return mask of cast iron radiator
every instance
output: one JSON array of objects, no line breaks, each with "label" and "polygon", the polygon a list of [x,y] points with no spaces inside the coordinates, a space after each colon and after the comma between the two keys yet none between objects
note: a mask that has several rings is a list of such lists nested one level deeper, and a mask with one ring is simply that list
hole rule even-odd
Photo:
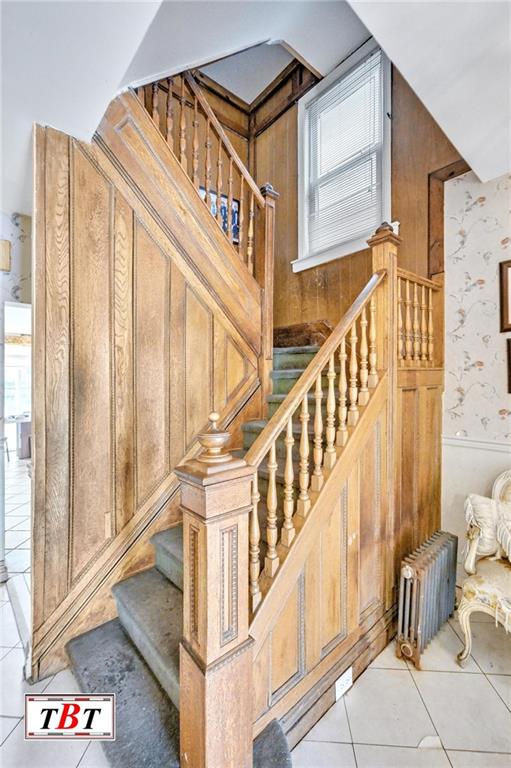
[{"label": "cast iron radiator", "polygon": [[443,531],[438,531],[412,553],[402,560],[400,582],[397,643],[397,656],[412,660],[416,668],[420,670],[420,660],[422,652],[447,619],[453,614],[455,607],[456,571],[458,538],[454,535]]}]

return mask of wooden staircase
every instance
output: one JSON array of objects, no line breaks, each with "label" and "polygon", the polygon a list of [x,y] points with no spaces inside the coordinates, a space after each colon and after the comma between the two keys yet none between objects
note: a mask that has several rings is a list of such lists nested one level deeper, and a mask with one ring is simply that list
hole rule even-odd
[{"label": "wooden staircase", "polygon": [[[393,634],[396,574],[401,553],[397,493],[401,492],[400,442],[404,427],[398,413],[398,373],[407,387],[423,372],[437,376],[437,341],[440,337],[437,284],[396,269],[399,239],[384,223],[371,238],[372,277],[321,346],[273,348],[273,230],[277,196],[269,184],[260,190],[244,166],[191,73],[120,95],[109,107],[92,148],[72,145],[71,157],[86,157],[88,165],[78,170],[107,179],[114,207],[105,218],[116,225],[112,248],[115,390],[112,399],[124,420],[116,430],[111,472],[114,482],[133,489],[133,517],[122,528],[113,510],[99,520],[108,537],[77,575],[71,572],[61,596],[37,615],[35,674],[51,670],[53,647],[68,640],[73,617],[79,615],[84,628],[96,628],[70,640],[65,647],[83,691],[116,691],[118,700],[118,742],[104,744],[111,766],[155,768],[160,765],[206,768],[290,766],[290,749],[331,704],[335,680],[351,665],[355,678]],[[147,451],[133,450],[124,462],[118,435],[139,429],[164,397],[160,416],[187,434],[156,477],[142,482],[159,443],[147,429]],[[145,347],[167,354],[172,322],[180,323],[191,308],[185,339],[193,339],[179,354],[172,349],[158,373],[166,386],[152,389],[159,376],[145,374],[142,407],[123,401],[131,374],[136,383]],[[149,311],[151,321],[130,337],[130,323],[141,322],[142,308],[129,303],[140,292],[148,299],[154,290],[170,303],[162,345],[153,347],[162,307]],[[97,597],[112,589],[116,619],[98,621]],[[129,281],[140,252],[158,254],[139,272],[153,282],[144,286],[140,274]],[[196,397],[204,376],[212,377],[208,397]],[[212,404],[210,428],[205,428],[204,402]],[[195,357],[207,332],[212,345]],[[143,557],[132,558],[139,540],[144,540]],[[40,557],[39,574],[45,575],[49,557]],[[59,518],[63,530],[74,532],[75,524]],[[132,234],[132,263],[125,244]],[[231,430],[236,437],[232,453],[228,448]],[[81,381],[75,386],[79,397],[86,389]],[[48,135],[39,156],[47,157]],[[135,413],[135,424],[130,426],[127,411]]]}]

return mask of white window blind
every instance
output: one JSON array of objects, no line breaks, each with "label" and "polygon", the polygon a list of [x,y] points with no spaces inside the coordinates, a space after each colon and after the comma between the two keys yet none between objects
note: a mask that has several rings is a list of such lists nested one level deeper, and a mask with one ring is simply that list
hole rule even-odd
[{"label": "white window blind", "polygon": [[383,63],[381,51],[377,49],[368,55],[307,105],[305,115],[305,131],[308,147],[305,214],[306,224],[307,256],[316,256],[338,246],[370,235],[383,220],[382,185],[383,127]]}]

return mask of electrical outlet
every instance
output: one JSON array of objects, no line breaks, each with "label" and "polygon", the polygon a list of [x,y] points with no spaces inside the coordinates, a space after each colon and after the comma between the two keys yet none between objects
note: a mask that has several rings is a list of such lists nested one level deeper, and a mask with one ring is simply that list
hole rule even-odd
[{"label": "electrical outlet", "polygon": [[350,667],[338,678],[335,684],[335,697],[336,701],[340,699],[353,685],[352,668]]}]

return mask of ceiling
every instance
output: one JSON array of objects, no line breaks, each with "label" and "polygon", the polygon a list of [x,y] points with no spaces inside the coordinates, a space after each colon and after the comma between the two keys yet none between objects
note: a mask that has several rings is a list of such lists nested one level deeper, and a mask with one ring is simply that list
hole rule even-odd
[{"label": "ceiling", "polygon": [[351,6],[373,35],[466,161],[483,183],[511,171],[511,4],[507,2],[363,2],[348,0]]},{"label": "ceiling", "polygon": [[246,50],[227,58],[201,68],[202,72],[240,98],[248,104],[252,103],[255,99],[282,71],[290,62],[294,60],[294,56],[281,44],[262,44]]},{"label": "ceiling", "polygon": [[[325,75],[372,33],[482,181],[510,170],[509,2],[366,2],[335,0],[266,0],[198,1],[46,0],[23,2],[4,0],[1,4],[1,76],[2,182],[0,208],[7,212],[31,213],[31,131],[33,122],[49,125],[89,142],[110,100],[121,88],[150,81],[197,66],[249,102],[294,55],[319,75]],[[238,53],[236,69],[219,59]],[[246,51],[263,42],[274,45]],[[264,65],[259,57],[266,53]]]}]

